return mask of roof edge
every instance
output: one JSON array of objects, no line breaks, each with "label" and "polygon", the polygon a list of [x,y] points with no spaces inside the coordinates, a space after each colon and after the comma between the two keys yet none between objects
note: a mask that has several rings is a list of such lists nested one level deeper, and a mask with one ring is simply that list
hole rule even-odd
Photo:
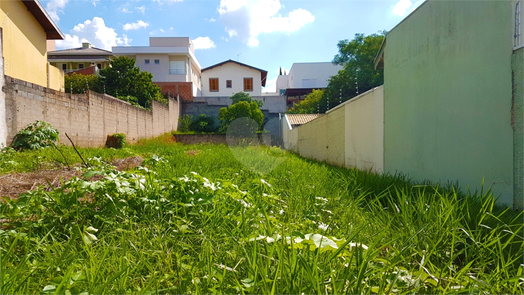
[{"label": "roof edge", "polygon": [[44,29],[46,36],[46,40],[63,40],[64,36],[58,27],[38,0],[21,0],[27,8],[30,13],[31,13]]}]

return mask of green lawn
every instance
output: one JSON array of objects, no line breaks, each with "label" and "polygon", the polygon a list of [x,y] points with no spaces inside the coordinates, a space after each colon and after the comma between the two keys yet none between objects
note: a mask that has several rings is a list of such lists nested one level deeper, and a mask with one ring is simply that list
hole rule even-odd
[{"label": "green lawn", "polygon": [[[523,293],[523,214],[497,208],[493,197],[487,192],[464,196],[446,188],[413,184],[401,175],[378,176],[356,170],[344,169],[308,160],[275,148],[248,147],[232,149],[224,145],[186,145],[168,143],[161,138],[118,150],[106,149],[80,149],[81,154],[93,165],[84,171],[91,181],[74,178],[53,191],[38,190],[21,195],[18,200],[1,203],[0,251],[1,255],[1,294],[57,293],[61,294],[216,293],[320,294],[333,293]],[[56,167],[66,163],[54,148],[38,152],[4,153],[0,156],[0,173]],[[131,171],[118,172],[103,162],[136,155],[145,158],[143,166]],[[63,147],[63,152],[70,163],[80,161],[74,150]]]}]

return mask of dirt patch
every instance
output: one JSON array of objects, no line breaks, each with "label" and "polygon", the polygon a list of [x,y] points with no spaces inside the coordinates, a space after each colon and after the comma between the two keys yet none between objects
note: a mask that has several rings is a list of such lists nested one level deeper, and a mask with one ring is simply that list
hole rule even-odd
[{"label": "dirt patch", "polygon": [[[79,177],[84,173],[75,169],[63,168],[65,169],[43,170],[33,172],[21,173],[13,173],[4,175],[0,175],[0,196],[3,197],[14,198],[23,193],[37,188],[42,186],[48,190],[51,186],[55,188],[60,186],[62,182],[67,181],[74,177]],[[112,162],[116,169],[122,171],[132,169],[142,164],[143,158],[137,156],[124,159],[117,159]],[[94,176],[100,178],[100,176]]]},{"label": "dirt patch", "polygon": [[190,151],[186,151],[186,154],[190,156],[194,156],[202,152],[199,150],[188,150]]},{"label": "dirt patch", "polygon": [[29,191],[42,186],[49,188],[49,184],[53,187],[60,187],[62,180],[66,181],[74,177],[80,177],[81,171],[64,169],[62,170],[43,170],[35,172],[25,173],[14,173],[0,176],[0,196],[4,197],[15,198],[22,193]]},{"label": "dirt patch", "polygon": [[134,156],[136,157],[131,157],[123,159],[117,159],[112,162],[112,165],[116,167],[117,170],[121,171],[133,169],[139,166],[143,163],[143,158],[138,156]]}]

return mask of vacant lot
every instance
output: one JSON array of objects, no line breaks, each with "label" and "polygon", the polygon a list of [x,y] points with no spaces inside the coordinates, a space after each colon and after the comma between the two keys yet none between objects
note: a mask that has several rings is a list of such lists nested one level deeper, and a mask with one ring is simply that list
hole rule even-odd
[{"label": "vacant lot", "polygon": [[[80,149],[90,168],[78,166],[80,159],[72,149],[62,148],[66,160],[55,150],[22,153],[3,152],[0,159],[1,178],[29,179],[28,174],[6,174],[55,169],[64,172],[64,179],[60,181],[60,172],[52,172],[53,178],[36,189],[16,197],[5,198],[1,205],[1,293],[133,294],[144,293],[318,293],[523,293],[523,225],[521,213],[497,209],[488,190],[469,195],[459,195],[450,188],[413,184],[400,175],[378,176],[355,170],[342,169],[304,159],[275,148],[247,147],[230,148],[223,145],[201,145],[187,146],[172,143],[164,137],[120,150],[104,149]],[[127,162],[115,159],[136,159]]]}]

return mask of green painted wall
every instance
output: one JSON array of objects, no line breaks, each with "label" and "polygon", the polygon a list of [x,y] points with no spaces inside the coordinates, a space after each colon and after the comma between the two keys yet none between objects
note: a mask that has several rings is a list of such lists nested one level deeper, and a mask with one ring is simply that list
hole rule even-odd
[{"label": "green painted wall", "polygon": [[513,133],[511,125],[512,83],[511,63],[513,48],[513,3],[509,1],[427,1],[388,34],[384,54],[385,83],[384,90],[384,159],[385,171],[392,172],[398,171],[406,173],[414,180],[428,180],[435,182],[458,181],[461,189],[479,190],[484,179],[486,188],[491,186],[502,204],[513,205]]},{"label": "green painted wall", "polygon": [[514,51],[512,62],[513,80],[513,98],[512,121],[514,136],[514,206],[520,209],[524,209],[524,115],[523,117],[524,109],[524,47]]}]

